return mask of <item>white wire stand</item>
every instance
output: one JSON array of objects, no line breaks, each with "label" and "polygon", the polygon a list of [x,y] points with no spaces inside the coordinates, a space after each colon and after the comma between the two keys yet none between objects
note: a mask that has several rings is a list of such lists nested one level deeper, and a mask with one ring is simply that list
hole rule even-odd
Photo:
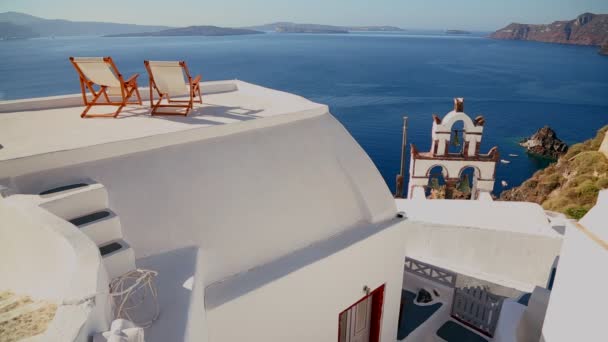
[{"label": "white wire stand", "polygon": [[114,319],[126,319],[141,327],[146,328],[150,327],[159,315],[158,293],[155,280],[159,272],[142,269],[135,269],[120,276],[113,279],[110,283],[110,297],[113,302],[114,314]]}]

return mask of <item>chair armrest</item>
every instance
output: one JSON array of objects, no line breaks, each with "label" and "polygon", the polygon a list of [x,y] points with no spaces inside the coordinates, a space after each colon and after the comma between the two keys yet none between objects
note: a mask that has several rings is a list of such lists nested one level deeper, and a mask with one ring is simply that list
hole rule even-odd
[{"label": "chair armrest", "polygon": [[125,81],[126,84],[130,83],[135,82],[137,78],[140,75],[137,73],[135,74],[134,74],[126,80]]},{"label": "chair armrest", "polygon": [[201,78],[201,75],[197,75],[194,79],[191,80],[191,84],[194,85],[200,82]]}]

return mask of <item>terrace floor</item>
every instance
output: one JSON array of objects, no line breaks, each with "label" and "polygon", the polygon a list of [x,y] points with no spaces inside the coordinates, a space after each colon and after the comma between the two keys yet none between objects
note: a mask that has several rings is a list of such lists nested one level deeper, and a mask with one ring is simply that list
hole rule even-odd
[{"label": "terrace floor", "polygon": [[[157,320],[149,327],[145,329],[146,342],[182,341],[186,340],[187,325],[189,312],[191,305],[192,289],[188,287],[188,280],[195,275],[197,247],[188,247],[137,259],[137,267],[157,271],[159,276],[155,280],[158,290],[158,301],[160,312]],[[145,312],[142,318],[151,316],[149,312]]]},{"label": "terrace floor", "polygon": [[[201,86],[203,104],[196,104],[188,116],[150,116],[150,102],[146,98],[148,92],[145,88],[140,89],[144,105],[130,105],[124,108],[117,118],[95,118],[81,119],[80,115],[84,108],[80,94],[0,102],[0,163],[17,160],[29,157],[117,143],[124,147],[124,142],[163,135],[165,145],[174,142],[167,135],[171,133],[180,133],[174,139],[178,143],[209,136],[233,133],[253,127],[236,124],[263,118],[275,117],[279,120],[289,121],[284,114],[321,115],[328,112],[327,107],[310,101],[299,96],[235,80],[227,81],[203,82]],[[90,114],[113,112],[117,107],[105,106],[96,106],[91,109]],[[217,128],[197,131],[189,136],[185,132],[196,128]],[[262,123],[254,125],[265,127]]]},{"label": "terrace floor", "polygon": [[[453,295],[454,289],[405,270],[404,275],[401,304],[398,326],[397,342],[439,342],[487,342],[493,340],[451,318]],[[416,303],[416,297],[420,289],[426,289],[431,295],[432,301],[428,303]],[[528,298],[524,296],[520,301],[524,301]],[[465,282],[471,281],[467,278]]]},{"label": "terrace floor", "polygon": [[416,293],[411,292],[406,290],[402,290],[402,299],[401,304],[402,308],[402,312],[399,319],[398,340],[401,340],[405,338],[412,332],[431,317],[444,303],[438,302],[433,303],[430,305],[420,305],[415,302],[416,297]]}]

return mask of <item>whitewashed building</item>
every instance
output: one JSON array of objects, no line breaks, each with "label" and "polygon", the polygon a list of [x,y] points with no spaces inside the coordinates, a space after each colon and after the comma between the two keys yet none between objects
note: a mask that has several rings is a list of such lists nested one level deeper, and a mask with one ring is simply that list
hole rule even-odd
[{"label": "whitewashed building", "polygon": [[[203,101],[188,117],[150,117],[146,106],[128,106],[118,119],[80,119],[80,95],[0,102],[0,310],[0,326],[6,337],[36,341],[104,341],[119,337],[131,342],[143,333],[145,341],[337,341],[341,342],[394,341],[450,341],[463,333],[494,341],[566,341],[577,332],[590,341],[603,339],[601,315],[589,309],[576,292],[590,288],[598,310],[608,304],[604,289],[608,284],[607,271],[599,266],[589,273],[581,265],[602,265],[608,258],[605,229],[608,198],[603,192],[597,206],[578,224],[529,203],[502,203],[489,201],[395,200],[372,161],[325,106],[294,95],[238,81],[201,82]],[[132,294],[142,296],[128,318],[146,329],[112,323],[122,312],[118,284],[142,273],[141,284],[157,290]],[[492,317],[471,317],[459,307],[469,288],[483,285]],[[469,128],[466,151],[476,156],[482,126],[454,112]],[[435,310],[422,322],[409,321],[410,309]],[[408,303],[409,294],[419,295],[424,288],[430,292],[430,303]],[[32,336],[20,318],[39,320],[42,329]],[[446,117],[436,125],[437,150],[446,141],[439,126],[454,121]],[[564,332],[564,319],[571,323],[574,333]],[[527,307],[517,296],[530,293]],[[477,187],[485,190],[483,171]],[[160,315],[154,316],[153,303],[157,301]]]}]

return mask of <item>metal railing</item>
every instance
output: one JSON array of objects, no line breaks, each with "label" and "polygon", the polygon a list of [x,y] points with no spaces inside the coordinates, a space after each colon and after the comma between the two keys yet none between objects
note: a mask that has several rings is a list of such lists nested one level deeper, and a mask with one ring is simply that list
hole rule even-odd
[{"label": "metal railing", "polygon": [[406,256],[405,263],[405,270],[412,273],[432,281],[454,288],[456,283],[457,274],[453,272],[407,257]]}]

